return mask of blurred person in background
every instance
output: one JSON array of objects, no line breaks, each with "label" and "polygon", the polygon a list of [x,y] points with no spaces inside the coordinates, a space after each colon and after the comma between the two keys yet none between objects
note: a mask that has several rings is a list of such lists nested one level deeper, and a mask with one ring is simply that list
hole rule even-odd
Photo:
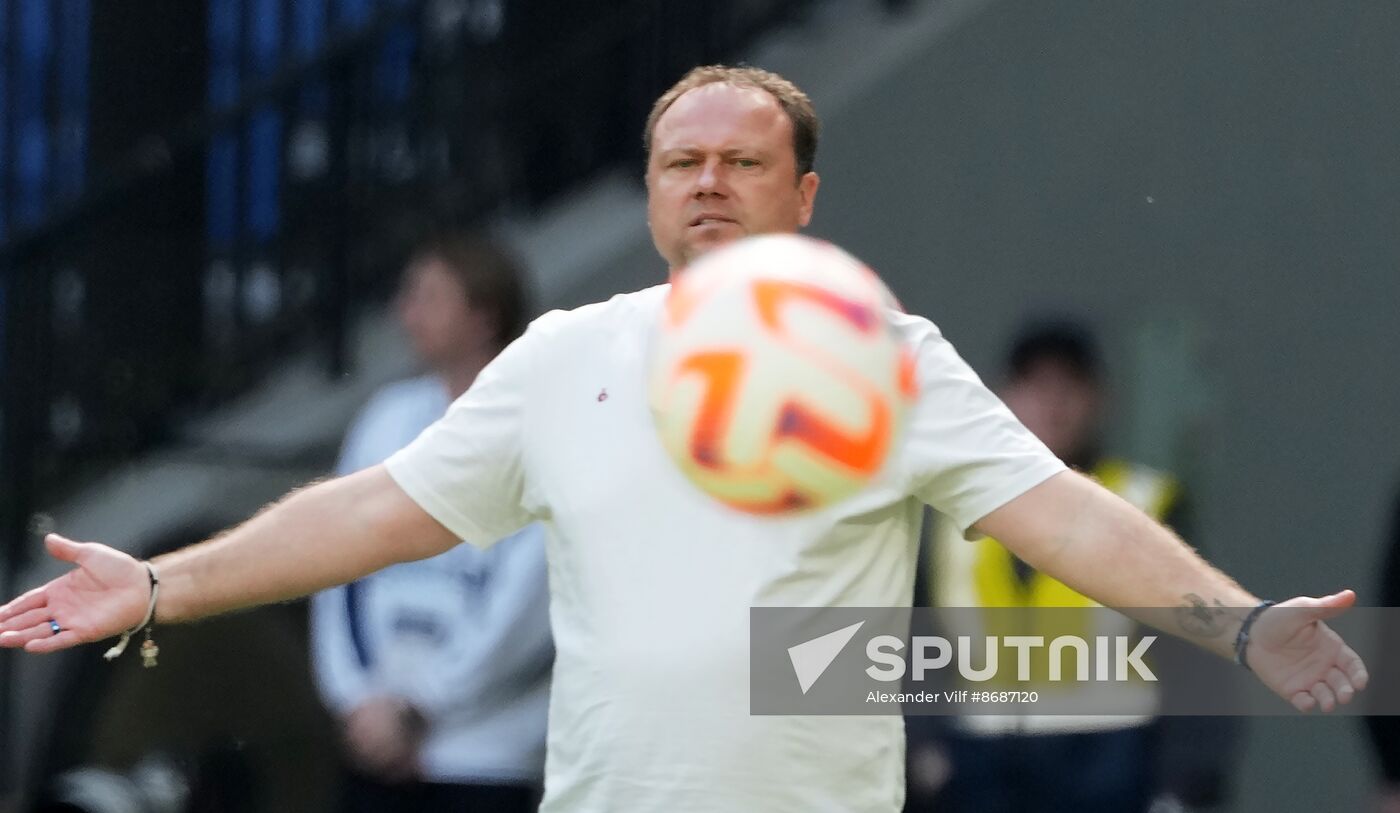
[{"label": "blurred person in background", "polygon": [[[1378,813],[1400,813],[1400,716],[1366,716],[1365,723],[1376,757],[1380,784],[1377,807]],[[1383,546],[1383,560],[1379,590],[1379,607],[1400,608],[1400,490],[1397,490],[1387,528],[1387,537]],[[1376,673],[1379,680],[1394,682],[1400,679],[1400,630],[1391,625],[1380,630],[1383,640],[1376,650],[1380,659],[1376,666]]]},{"label": "blurred person in background", "polygon": [[[1153,813],[1207,808],[1223,802],[1237,725],[1233,718],[1154,718],[1150,716],[990,715],[966,714],[955,718],[910,717],[910,811],[934,810],[955,813],[1127,813],[1152,809]],[[1047,319],[1030,322],[1013,341],[1007,362],[1008,376],[1001,394],[1012,413],[1059,457],[1190,541],[1186,500],[1178,481],[1168,473],[1104,454],[1101,438],[1106,400],[1103,364],[1097,340],[1087,326],[1070,319]],[[1087,612],[1102,605],[1032,567],[990,537],[968,542],[953,524],[935,515],[921,581],[929,590],[918,602],[944,607],[1081,608],[1087,620],[1115,625],[1094,634],[1130,634],[1135,622],[1121,615]],[[1157,705],[1156,686],[1145,683],[1139,686],[1145,708]],[[1058,620],[1070,610],[1056,610]]]},{"label": "blurred person in background", "polygon": [[[342,725],[344,750],[352,768],[345,787],[343,810],[385,813],[395,811],[534,811],[542,783],[551,655],[543,529],[533,524],[486,550],[460,544],[433,558],[398,565],[314,596],[312,603],[313,658],[321,696]],[[345,476],[382,462],[441,417],[483,369],[524,327],[527,309],[522,275],[510,257],[490,241],[441,228],[416,245],[404,272],[395,310],[427,374],[386,386],[374,395],[348,432],[335,473]]]}]

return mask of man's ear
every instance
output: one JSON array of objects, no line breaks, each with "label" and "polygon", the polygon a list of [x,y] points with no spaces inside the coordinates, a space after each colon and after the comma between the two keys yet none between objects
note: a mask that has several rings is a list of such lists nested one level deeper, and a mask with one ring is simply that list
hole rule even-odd
[{"label": "man's ear", "polygon": [[798,183],[798,190],[800,199],[799,218],[799,227],[806,227],[810,222],[813,213],[815,200],[820,183],[820,179],[817,173],[813,171],[809,171],[802,176]]}]

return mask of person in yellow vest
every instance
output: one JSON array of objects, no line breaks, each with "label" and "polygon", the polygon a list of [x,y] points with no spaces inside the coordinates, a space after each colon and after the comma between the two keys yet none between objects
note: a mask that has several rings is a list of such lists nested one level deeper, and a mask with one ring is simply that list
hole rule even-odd
[{"label": "person in yellow vest", "polygon": [[[1205,809],[1222,801],[1236,726],[1227,718],[1155,718],[1156,687],[1142,682],[1129,687],[1131,705],[1142,713],[1089,716],[1047,715],[999,716],[968,714],[953,718],[910,718],[909,813],[927,810],[942,813],[1096,813],[1166,812]],[[1102,363],[1095,339],[1086,328],[1069,320],[1031,324],[1013,343],[1002,398],[1019,419],[1067,464],[1092,475],[1105,486],[1187,538],[1185,503],[1179,483],[1170,474],[1101,453],[1099,436],[1104,402]],[[931,516],[918,604],[952,608],[1077,608],[1084,614],[1056,610],[1053,623],[1081,624],[1080,635],[1118,635],[1131,633],[1134,621],[1096,608],[1102,606],[1020,560],[993,538],[966,541],[956,527]],[[983,627],[999,623],[997,614],[980,614]]]}]

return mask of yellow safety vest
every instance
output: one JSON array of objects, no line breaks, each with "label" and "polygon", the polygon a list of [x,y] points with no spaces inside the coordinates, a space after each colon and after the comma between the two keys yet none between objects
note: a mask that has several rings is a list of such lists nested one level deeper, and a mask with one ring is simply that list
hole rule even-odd
[{"label": "yellow safety vest", "polygon": [[[1087,612],[1102,605],[1043,572],[1034,571],[1024,580],[1017,571],[1013,554],[996,540],[985,537],[969,543],[950,522],[939,521],[933,530],[930,561],[933,604],[943,607],[970,608],[1083,608],[1083,613],[1016,614],[1014,629],[997,630],[996,619],[1005,619],[1013,614],[985,614],[982,635],[1042,635],[1047,641],[1064,634],[1086,637],[1125,635],[1134,629],[1134,621],[1118,614]],[[1004,732],[1009,730],[1034,731],[1104,730],[1137,725],[1149,719],[1158,699],[1155,686],[1139,683],[1132,686],[1134,706],[1143,709],[1141,715],[1092,716],[970,716],[962,719],[965,726],[975,731]],[[1160,522],[1172,511],[1179,497],[1179,485],[1169,474],[1119,459],[1105,459],[1090,473],[1097,481]],[[1071,690],[1067,684],[1052,687],[1058,691]],[[1034,677],[1044,681],[1041,667]]]}]

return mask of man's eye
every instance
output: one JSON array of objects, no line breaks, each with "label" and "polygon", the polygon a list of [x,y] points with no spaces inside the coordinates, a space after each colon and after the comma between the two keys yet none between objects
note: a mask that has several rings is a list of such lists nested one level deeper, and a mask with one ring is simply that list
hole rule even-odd
[{"label": "man's eye", "polygon": [[746,158],[740,158],[735,160],[735,164],[741,168],[753,168],[759,166],[759,162],[757,160]]},{"label": "man's eye", "polygon": [[691,168],[697,165],[698,162],[694,159],[678,159],[673,161],[670,166],[674,168]]}]

